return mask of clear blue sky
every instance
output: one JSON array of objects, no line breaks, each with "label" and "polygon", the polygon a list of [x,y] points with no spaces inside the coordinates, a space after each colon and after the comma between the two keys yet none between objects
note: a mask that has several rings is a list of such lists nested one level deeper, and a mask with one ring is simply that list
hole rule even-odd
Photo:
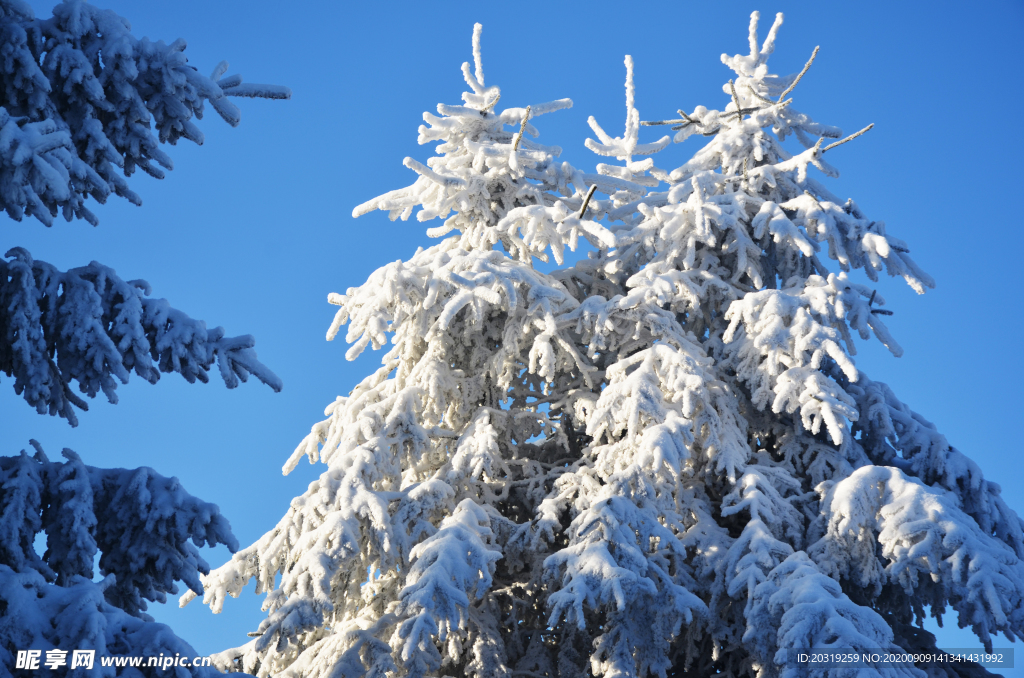
[{"label": "clear blue sky", "polygon": [[[60,222],[50,230],[33,221],[4,223],[0,247],[20,246],[63,268],[101,260],[127,279],[142,277],[177,307],[233,334],[255,334],[260,358],[285,380],[280,395],[254,382],[228,392],[220,381],[193,386],[170,374],[154,387],[137,379],[119,389],[121,405],[95,400],[77,428],[38,415],[14,394],[10,380],[0,382],[3,454],[15,453],[36,437],[53,457],[66,445],[95,466],[149,466],[180,479],[191,493],[220,505],[244,546],[270,528],[322,469],[304,464],[284,479],[280,465],[334,397],[345,393],[380,360],[376,353],[347,364],[344,345],[323,340],[334,311],[325,296],[362,283],[374,268],[410,254],[428,241],[419,222],[392,223],[380,212],[353,221],[352,206],[416,178],[400,164],[407,154],[425,162],[433,150],[415,143],[421,112],[442,102],[458,104],[473,22],[482,22],[486,82],[502,86],[502,105],[518,106],[569,96],[575,108],[538,119],[541,141],[565,148],[564,157],[578,167],[592,167],[598,159],[583,147],[589,114],[613,131],[623,122],[623,54],[634,55],[638,105],[643,119],[662,118],[699,104],[720,108],[727,102],[719,87],[731,76],[718,55],[745,52],[748,13],[761,10],[764,34],[776,10],[787,14],[772,61],[774,72],[795,72],[818,44],[822,53],[795,93],[799,110],[850,133],[873,121],[876,129],[829,157],[843,174],[829,186],[910,243],[915,259],[938,280],[938,288],[919,298],[896,278],[879,285],[895,313],[888,325],[907,352],[900,360],[862,341],[856,364],[929,419],[1003,487],[1011,507],[1024,514],[1024,460],[1014,419],[1022,408],[1021,299],[1017,281],[1022,245],[1020,178],[1022,86],[1019,52],[1024,40],[1024,6],[1021,2],[951,3],[833,2],[731,3],[360,3],[162,0],[96,0],[131,20],[135,34],[163,40],[187,39],[189,60],[207,73],[223,58],[250,81],[289,85],[295,96],[288,102],[242,101],[243,124],[232,130],[211,111],[200,124],[207,137],[202,149],[187,142],[169,150],[177,167],[164,181],[132,178],[145,203],[140,209],[115,199],[97,209],[100,227]],[[196,602],[182,612],[170,604],[153,612],[204,653],[243,643],[259,622],[261,599],[249,592],[216,617]],[[677,167],[697,148],[693,140],[659,155],[659,166]],[[966,636],[943,632],[945,646],[978,646]],[[223,549],[205,554],[214,567],[227,557]],[[38,14],[47,14],[52,3],[32,0]]]}]

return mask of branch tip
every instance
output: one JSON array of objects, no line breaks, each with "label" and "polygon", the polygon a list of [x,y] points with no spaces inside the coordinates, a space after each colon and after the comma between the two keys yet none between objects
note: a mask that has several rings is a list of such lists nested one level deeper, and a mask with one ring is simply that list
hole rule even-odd
[{"label": "branch tip", "polygon": [[590,201],[596,189],[596,184],[590,187],[581,208],[578,218],[582,219],[586,211]]},{"label": "branch tip", "polygon": [[517,151],[519,146],[526,126],[531,114],[531,106],[527,106],[521,125],[520,129],[515,138],[513,146],[513,152]]},{"label": "branch tip", "polygon": [[[862,135],[874,127],[874,123],[872,123],[859,131],[839,141],[833,143],[825,147],[821,152],[823,153],[829,150],[846,143]],[[821,140],[820,138],[818,143],[820,146]]]},{"label": "branch tip", "polygon": [[809,69],[819,52],[820,46],[816,46],[811,56],[801,71],[790,85],[780,96],[778,101],[781,102],[797,85]]}]

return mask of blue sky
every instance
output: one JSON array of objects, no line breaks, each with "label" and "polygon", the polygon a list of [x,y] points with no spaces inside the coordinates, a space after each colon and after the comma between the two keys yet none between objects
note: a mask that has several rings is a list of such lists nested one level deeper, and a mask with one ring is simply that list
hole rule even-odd
[{"label": "blue sky", "polygon": [[[574,108],[539,118],[540,141],[561,146],[570,163],[587,169],[599,160],[583,147],[589,114],[611,131],[622,128],[624,54],[635,57],[638,107],[644,120],[668,117],[678,108],[725,106],[721,85],[731,76],[718,55],[745,52],[749,12],[761,10],[764,35],[776,10],[787,14],[772,61],[774,73],[797,72],[817,44],[823,49],[795,93],[797,108],[848,133],[874,121],[875,129],[829,156],[843,174],[828,185],[910,243],[916,261],[937,279],[939,288],[920,298],[895,278],[878,286],[896,315],[886,321],[906,352],[895,360],[881,346],[860,342],[856,364],[929,419],[1003,487],[1011,507],[1024,514],[1024,463],[1014,418],[1022,408],[1021,303],[1017,281],[1024,238],[1019,217],[1022,89],[1019,51],[1024,31],[1024,3],[988,2],[964,11],[960,3],[620,3],[361,3],[159,0],[97,0],[131,20],[135,34],[168,41],[184,36],[190,61],[206,73],[223,58],[247,80],[289,85],[292,101],[241,101],[243,124],[232,130],[211,111],[201,124],[207,143],[168,148],[176,166],[165,181],[133,177],[142,208],[115,200],[96,209],[101,225],[6,221],[0,247],[22,246],[62,269],[101,260],[127,279],[142,277],[175,306],[233,334],[255,334],[259,355],[286,383],[279,395],[254,382],[230,392],[219,381],[193,386],[170,374],[153,387],[137,379],[119,389],[120,405],[94,400],[77,429],[38,415],[14,394],[9,380],[0,383],[3,454],[15,453],[36,437],[53,457],[69,446],[93,466],[149,466],[180,479],[191,493],[220,505],[244,546],[270,528],[321,469],[304,464],[286,478],[279,468],[328,403],[349,391],[380,357],[369,353],[354,363],[344,361],[345,345],[323,340],[334,311],[325,296],[362,283],[376,267],[409,255],[429,241],[418,221],[390,223],[382,212],[352,220],[352,206],[416,178],[400,163],[406,155],[425,161],[433,150],[415,144],[422,111],[459,100],[473,22],[482,22],[486,83],[502,86],[502,105],[519,106],[569,96]],[[153,612],[204,653],[243,643],[259,621],[261,600],[250,591],[217,618],[196,602],[181,612],[171,604]],[[678,167],[696,148],[694,140],[659,154],[658,166]],[[945,646],[978,646],[946,617]],[[214,567],[227,557],[222,548],[205,554]],[[38,14],[47,14],[52,2],[32,1]]]}]

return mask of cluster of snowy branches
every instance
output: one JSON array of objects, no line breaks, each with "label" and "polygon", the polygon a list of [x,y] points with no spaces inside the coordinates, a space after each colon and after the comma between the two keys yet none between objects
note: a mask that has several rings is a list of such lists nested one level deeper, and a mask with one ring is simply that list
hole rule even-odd
[{"label": "cluster of snowy branches", "polygon": [[[427,163],[405,159],[417,181],[355,208],[355,216],[380,208],[395,218],[443,219],[429,234],[446,239],[376,271],[365,284],[329,298],[340,307],[328,339],[347,324],[348,358],[389,345],[378,370],[332,404],[285,465],[288,473],[304,456],[327,467],[274,528],[204,579],[204,599],[216,612],[254,578],[267,614],[249,643],[220,655],[221,667],[268,676],[640,677],[650,675],[795,676],[788,649],[934,649],[934,638],[919,629],[927,610],[954,613],[990,648],[994,634],[1024,635],[1024,540],[1021,523],[992,483],[934,427],[856,367],[854,339],[875,337],[897,356],[902,352],[883,322],[885,300],[873,285],[883,271],[921,292],[935,283],[909,256],[909,247],[851,201],[838,199],[816,177],[837,175],[830,162],[848,137],[798,111],[791,96],[804,73],[778,77],[767,70],[782,15],[761,44],[753,14],[748,54],[722,58],[735,77],[724,85],[721,111],[699,106],[673,120],[643,123],[635,106],[631,58],[626,58],[626,125],[615,138],[593,119],[586,146],[606,160],[588,174],[558,159],[560,149],[535,142],[537,116],[570,106],[569,100],[498,111],[499,89],[484,82],[478,25],[462,103],[425,114],[419,142],[439,144]],[[695,135],[711,139],[688,162],[673,170],[660,169],[651,155]],[[923,676],[922,668],[872,666],[857,675]],[[675,135],[640,143],[644,125],[671,125]],[[550,256],[562,266],[548,274],[534,267]],[[565,265],[565,251],[582,247],[587,255]],[[782,143],[791,136],[803,149],[791,154]]]},{"label": "cluster of snowy branches", "polygon": [[130,22],[111,11],[99,9],[82,0],[66,0],[54,8],[52,17],[38,20],[25,0],[0,0],[0,115],[0,208],[17,221],[29,215],[49,226],[59,213],[66,219],[81,218],[95,225],[98,220],[85,204],[89,197],[103,204],[112,193],[138,205],[142,201],[125,180],[138,168],[158,179],[174,164],[160,146],[184,138],[202,145],[204,137],[192,118],[202,118],[206,102],[230,125],[238,125],[241,111],[227,97],[290,98],[290,89],[272,85],[244,84],[240,75],[226,76],[228,62],[219,63],[208,78],[189,65],[184,54],[186,43],[180,39],[168,44],[132,37]]},{"label": "cluster of snowy branches", "polygon": [[[64,462],[51,462],[34,440],[35,454],[0,458],[0,644],[0,667],[14,667],[17,650],[95,650],[95,671],[100,671],[100,658],[115,655],[197,655],[191,647],[145,613],[148,601],[164,603],[167,595],[178,593],[177,581],[201,592],[199,575],[210,570],[195,547],[223,545],[237,550],[237,542],[216,506],[200,501],[183,490],[176,478],[166,478],[149,469],[98,469],[85,465],[75,452],[63,450]],[[181,675],[208,676],[219,675],[210,668],[178,669]],[[40,557],[34,546],[39,534],[45,534],[46,552]],[[164,676],[164,670],[143,666],[141,675]],[[102,579],[95,579],[96,558]]]},{"label": "cluster of snowy branches", "polygon": [[[170,45],[132,37],[128,20],[79,0],[64,0],[47,19],[36,19],[24,0],[0,0],[0,200],[0,208],[17,221],[29,214],[49,226],[57,214],[97,221],[84,202],[90,196],[101,203],[112,193],[142,204],[125,180],[137,167],[160,179],[173,162],[160,146],[183,137],[201,144],[204,138],[191,118],[201,118],[206,101],[232,126],[240,122],[239,110],[227,97],[289,98],[290,90],[280,86],[243,84],[240,76],[223,77],[228,65],[222,61],[210,78],[200,75],[184,56],[185,42],[179,39]],[[86,401],[72,391],[72,381],[90,398],[101,391],[115,403],[117,381],[126,382],[132,371],[153,384],[162,372],[178,372],[189,381],[204,381],[215,360],[229,389],[252,374],[278,391],[281,381],[256,359],[252,336],[226,337],[222,328],[208,329],[161,299],[149,299],[150,286],[143,280],[125,281],[99,262],[64,272],[34,258],[22,248],[12,248],[0,262],[0,372],[14,377],[14,387],[38,412],[61,416],[76,425],[75,407],[87,409]]]},{"label": "cluster of snowy branches", "polygon": [[[132,37],[128,20],[79,0],[64,0],[48,19],[36,19],[24,0],[0,0],[0,93],[0,208],[17,221],[30,214],[49,226],[57,214],[97,221],[84,202],[90,196],[102,204],[111,192],[142,204],[125,179],[138,167],[158,178],[173,164],[160,145],[184,137],[200,144],[204,138],[191,118],[201,118],[206,101],[231,125],[239,124],[239,110],[227,97],[289,98],[290,90],[279,86],[242,84],[241,76],[222,77],[228,66],[223,61],[208,79],[187,63],[182,39],[170,45]],[[216,359],[227,386],[233,387],[251,373],[278,391],[281,381],[256,359],[251,336],[227,338],[221,328],[211,330],[159,299],[148,299],[149,287],[143,280],[123,281],[109,268],[97,263],[64,272],[34,258],[22,248],[13,248],[0,263],[0,371],[15,378],[14,388],[38,411],[77,422],[73,406],[86,409],[86,402],[70,389],[73,380],[89,398],[102,391],[115,403],[116,380],[126,382],[131,371],[154,383],[162,372],[178,372],[190,381],[203,380]]]},{"label": "cluster of snowy branches", "polygon": [[[35,456],[0,457],[0,675],[9,676],[17,651],[94,650],[96,671],[104,675],[168,675],[161,667],[102,667],[103,656],[196,656],[191,647],[145,613],[148,602],[164,602],[182,581],[193,591],[202,591],[199,574],[210,571],[195,547],[237,544],[218,508],[186,494],[175,478],[166,478],[149,469],[98,469],[86,466],[74,452],[64,450],[65,462],[50,462],[35,442]],[[29,215],[49,226],[57,215],[97,222],[85,203],[90,196],[101,204],[112,193],[141,204],[125,179],[138,168],[158,178],[173,165],[161,146],[183,137],[202,144],[202,135],[191,118],[201,118],[206,101],[233,126],[239,123],[239,110],[227,97],[289,98],[287,87],[242,84],[241,76],[224,77],[228,65],[222,62],[207,79],[184,59],[184,40],[168,44],[133,38],[127,20],[78,0],[64,0],[48,19],[36,19],[24,0],[0,0],[0,208],[17,221]],[[131,371],[152,384],[162,372],[178,372],[190,382],[206,380],[215,362],[229,389],[253,375],[277,391],[281,381],[256,358],[252,336],[226,337],[222,328],[210,329],[160,299],[150,299],[147,282],[121,280],[112,269],[96,262],[63,272],[16,246],[0,258],[0,372],[14,378],[14,390],[41,414],[59,415],[76,425],[75,407],[88,409],[71,385],[90,398],[101,391],[115,403],[117,382],[127,382]],[[175,667],[174,676],[217,675],[211,669]],[[80,675],[83,670],[63,667],[55,675]],[[46,551],[41,557],[35,546],[45,533]],[[94,580],[97,562],[102,579]]]},{"label": "cluster of snowy branches", "polygon": [[113,270],[97,262],[64,272],[45,262],[34,260],[25,249],[13,248],[0,263],[0,372],[15,378],[14,389],[41,414],[59,415],[75,426],[78,419],[72,406],[87,410],[87,403],[73,392],[70,384],[77,380],[80,391],[92,399],[101,390],[113,404],[117,402],[117,379],[126,384],[132,371],[151,384],[157,382],[161,372],[177,372],[191,383],[208,381],[208,371],[216,361],[225,384],[232,389],[251,374],[278,392],[282,387],[279,378],[256,358],[253,336],[225,337],[223,328],[208,330],[204,324],[171,307],[165,299],[149,299],[150,287],[144,280],[123,281]]}]

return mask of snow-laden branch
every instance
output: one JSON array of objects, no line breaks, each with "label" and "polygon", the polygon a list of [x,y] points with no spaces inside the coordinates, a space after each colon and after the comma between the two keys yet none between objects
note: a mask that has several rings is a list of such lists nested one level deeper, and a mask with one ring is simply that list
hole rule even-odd
[{"label": "snow-laden branch", "polygon": [[[99,669],[102,659],[117,655],[186,655],[193,658],[197,654],[189,645],[145,613],[147,602],[165,602],[167,594],[178,593],[177,581],[196,591],[202,591],[198,575],[210,571],[196,547],[224,544],[232,551],[238,547],[229,525],[217,508],[186,493],[176,478],[165,478],[151,469],[102,469],[86,466],[74,451],[63,450],[64,461],[51,462],[34,440],[35,454],[0,458],[0,595],[5,604],[0,619],[0,662],[13,667],[15,649],[52,647],[95,651],[94,665]],[[213,678],[216,673],[207,667],[194,667],[185,672],[195,678]],[[45,533],[45,552],[40,558],[34,544]],[[94,578],[97,555],[100,579]]]},{"label": "snow-laden branch", "polygon": [[232,389],[252,375],[278,392],[282,387],[280,379],[257,359],[252,336],[225,337],[223,328],[207,329],[203,321],[195,320],[169,305],[165,299],[149,299],[150,286],[144,280],[124,281],[112,269],[96,262],[64,272],[45,262],[34,260],[24,248],[13,248],[0,263],[0,372],[13,377],[15,391],[40,413],[60,416],[77,426],[75,407],[86,410],[89,405],[73,391],[72,383],[90,399],[102,391],[110,402],[117,403],[117,382],[127,383],[131,372],[154,384],[163,372],[179,372],[189,383],[209,381],[208,371],[216,364],[225,384]]},{"label": "snow-laden branch", "polygon": [[134,37],[129,22],[111,11],[97,8],[82,0],[69,0],[54,7],[52,18],[35,19],[29,7],[3,12],[0,21],[8,66],[0,74],[0,88],[4,93],[4,105],[0,109],[0,208],[17,221],[28,215],[49,226],[59,214],[67,220],[82,218],[94,225],[99,221],[86,204],[89,197],[102,205],[112,193],[138,205],[142,202],[125,179],[139,169],[159,179],[174,165],[161,146],[184,138],[201,145],[205,137],[192,119],[202,119],[206,102],[232,127],[240,123],[240,111],[229,97],[289,99],[292,91],[282,86],[244,83],[240,75],[225,76],[228,62],[220,62],[209,77],[200,74],[185,58],[186,42],[180,39],[168,44]]},{"label": "snow-laden branch", "polygon": [[894,467],[870,466],[855,471],[848,479],[822,485],[822,521],[827,526],[825,534],[809,551],[825,572],[878,592],[886,582],[900,587],[907,593],[940,605],[946,600],[960,614],[961,625],[970,625],[990,652],[993,633],[1004,632],[1011,640],[1024,635],[1024,564],[1004,542],[984,532],[960,508],[956,497],[939,488],[929,487]]}]

